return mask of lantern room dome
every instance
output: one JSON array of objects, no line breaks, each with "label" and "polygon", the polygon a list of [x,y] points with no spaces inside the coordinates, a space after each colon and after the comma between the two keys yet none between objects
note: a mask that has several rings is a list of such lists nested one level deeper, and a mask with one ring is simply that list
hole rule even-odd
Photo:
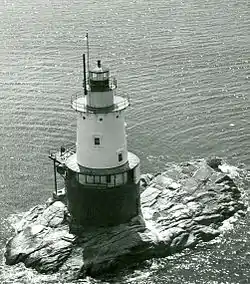
[{"label": "lantern room dome", "polygon": [[89,71],[92,73],[102,73],[109,72],[109,69],[103,66],[102,67],[101,60],[99,60],[98,59],[97,64],[94,68]]}]

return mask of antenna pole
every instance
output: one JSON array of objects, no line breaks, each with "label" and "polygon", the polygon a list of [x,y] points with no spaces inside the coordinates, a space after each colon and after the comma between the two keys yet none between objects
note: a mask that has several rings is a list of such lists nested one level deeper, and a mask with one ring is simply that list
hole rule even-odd
[{"label": "antenna pole", "polygon": [[87,82],[86,75],[86,65],[85,58],[85,54],[83,54],[83,80],[84,94],[87,95],[87,84],[86,80]]},{"label": "antenna pole", "polygon": [[86,40],[87,54],[87,70],[89,73],[90,68],[89,67],[89,42],[88,33],[86,33]]}]

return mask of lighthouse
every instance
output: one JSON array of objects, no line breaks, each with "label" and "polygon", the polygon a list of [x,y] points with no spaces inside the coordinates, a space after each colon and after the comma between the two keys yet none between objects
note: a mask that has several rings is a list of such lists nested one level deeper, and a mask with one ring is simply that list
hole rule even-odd
[{"label": "lighthouse", "polygon": [[99,59],[94,68],[90,69],[86,72],[84,54],[83,58],[84,70],[84,86],[83,91],[73,96],[71,100],[71,105],[76,114],[77,119],[76,142],[76,149],[74,150],[62,147],[60,153],[50,155],[54,161],[55,177],[56,184],[56,172],[58,172],[64,177],[65,183],[65,195],[68,208],[71,216],[72,224],[83,228],[94,227],[112,226],[127,222],[136,216],[140,214],[140,196],[139,191],[140,169],[140,161],[138,157],[127,149],[125,111],[129,105],[129,99],[118,92],[116,80],[110,76],[109,68],[105,68]]}]

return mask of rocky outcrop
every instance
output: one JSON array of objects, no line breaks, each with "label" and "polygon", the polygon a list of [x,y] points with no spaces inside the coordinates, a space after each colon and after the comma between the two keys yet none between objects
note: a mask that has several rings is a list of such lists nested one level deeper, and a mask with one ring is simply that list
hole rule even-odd
[{"label": "rocky outcrop", "polygon": [[237,212],[244,214],[245,207],[242,196],[242,172],[236,168],[225,164],[220,159],[200,160],[179,165],[169,165],[163,173],[156,175],[146,174],[141,176],[141,205],[142,215],[135,218],[128,223],[113,227],[88,230],[82,231],[80,235],[76,236],[69,231],[69,214],[66,206],[60,201],[50,201],[46,205],[33,207],[15,227],[17,234],[7,242],[5,255],[7,264],[12,265],[22,261],[27,267],[32,267],[41,272],[48,273],[59,271],[65,279],[76,279],[89,275],[94,276],[136,264],[151,258],[163,257],[185,249],[194,247],[200,242],[206,242],[219,235],[222,222]]}]

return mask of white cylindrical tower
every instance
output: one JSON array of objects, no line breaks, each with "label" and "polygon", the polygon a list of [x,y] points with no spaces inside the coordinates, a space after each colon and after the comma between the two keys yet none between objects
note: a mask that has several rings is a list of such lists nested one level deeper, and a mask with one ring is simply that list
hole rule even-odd
[{"label": "white cylindrical tower", "polygon": [[89,72],[89,90],[85,97],[77,97],[73,102],[72,107],[78,112],[77,123],[77,160],[78,164],[84,167],[95,168],[112,168],[120,166],[127,162],[127,148],[125,126],[125,119],[124,110],[128,107],[129,103],[127,98],[115,95],[116,87],[110,80],[108,69],[102,67],[99,60],[96,68]]},{"label": "white cylindrical tower", "polygon": [[114,225],[126,222],[140,213],[140,202],[139,187],[140,171],[139,167],[140,163],[139,158],[135,155],[127,151],[127,146],[125,126],[125,110],[129,105],[129,101],[127,97],[116,94],[116,81],[110,77],[109,70],[101,66],[101,61],[98,60],[96,67],[88,72],[88,85],[85,84],[85,90],[84,94],[78,94],[72,98],[72,107],[77,113],[77,130],[76,153],[71,153],[67,158],[65,163],[66,169],[65,185],[69,210],[71,212],[73,223],[84,227],[91,226],[105,226]]}]

